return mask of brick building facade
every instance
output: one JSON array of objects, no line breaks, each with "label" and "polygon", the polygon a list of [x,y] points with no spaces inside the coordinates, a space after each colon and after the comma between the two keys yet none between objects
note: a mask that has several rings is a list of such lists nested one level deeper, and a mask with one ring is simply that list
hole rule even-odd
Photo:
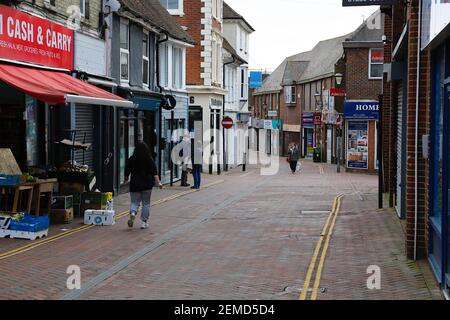
[{"label": "brick building facade", "polygon": [[[445,108],[449,95],[446,79],[450,77],[449,61],[450,43],[450,24],[448,3],[432,3],[417,0],[404,4],[400,3],[393,6],[383,6],[382,10],[385,14],[385,33],[386,39],[384,48],[385,68],[383,92],[383,105],[381,113],[383,136],[383,191],[389,194],[389,205],[395,207],[400,217],[406,219],[406,239],[405,248],[408,258],[413,259],[427,258],[442,288],[448,290],[450,283],[449,273],[450,261],[449,257],[448,202],[448,163],[443,159],[448,159],[448,133],[446,124],[449,120]],[[438,24],[439,30],[435,29],[439,18],[447,19],[447,24]]]},{"label": "brick building facade", "polygon": [[223,131],[220,126],[224,115],[224,98],[226,93],[223,82],[223,58],[222,54],[223,42],[223,0],[184,0],[180,6],[181,10],[172,13],[180,25],[184,27],[197,44],[194,48],[188,49],[186,53],[186,63],[187,67],[186,86],[189,97],[189,131],[195,134],[195,141],[202,141],[204,149],[203,166],[203,171],[213,173],[219,173],[223,170],[224,146]]},{"label": "brick building facade", "polygon": [[[343,44],[344,52],[344,70],[345,79],[344,83],[346,94],[344,106],[344,151],[347,171],[373,173],[377,173],[378,115],[365,113],[355,114],[353,108],[358,105],[362,106],[367,105],[379,108],[379,98],[382,92],[382,82],[384,54],[382,38],[384,21],[381,13],[377,11],[367,19],[366,23],[362,24]],[[356,146],[351,144],[355,133],[360,134],[366,141],[364,146],[356,139]]]}]

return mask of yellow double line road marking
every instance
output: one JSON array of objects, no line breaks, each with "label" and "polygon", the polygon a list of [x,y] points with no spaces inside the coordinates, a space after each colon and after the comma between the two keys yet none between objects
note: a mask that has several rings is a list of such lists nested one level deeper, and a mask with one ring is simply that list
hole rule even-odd
[{"label": "yellow double line road marking", "polygon": [[[31,250],[36,248],[53,242],[83,231],[96,227],[97,226],[91,225],[84,225],[74,229],[40,240],[34,242],[29,244],[0,254],[0,260],[2,260]],[[177,193],[173,195],[156,201],[151,204],[151,206],[156,206],[183,196],[189,194],[199,191],[199,190],[194,189],[183,192]],[[115,220],[117,221],[127,216],[129,212],[128,210],[116,215]],[[224,180],[220,180],[206,185],[205,184],[204,188],[212,187],[213,186],[224,182]]]},{"label": "yellow double line road marking", "polygon": [[[316,300],[324,265],[325,260],[330,241],[334,228],[337,217],[339,213],[341,204],[341,199],[345,196],[341,194],[334,199],[332,209],[323,228],[319,239],[316,246],[308,268],[307,272],[301,293],[299,299],[302,300],[307,300],[308,296],[308,292],[313,275],[316,268],[316,264],[320,253],[321,254],[318,266],[315,274],[315,278],[310,298],[312,300]],[[322,246],[323,242],[325,244]]]}]

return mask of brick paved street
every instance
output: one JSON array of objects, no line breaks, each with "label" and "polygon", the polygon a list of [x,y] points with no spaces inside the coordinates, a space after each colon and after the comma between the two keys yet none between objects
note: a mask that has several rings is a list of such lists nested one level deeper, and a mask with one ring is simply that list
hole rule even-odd
[{"label": "brick paved street", "polygon": [[[0,280],[3,284],[0,293],[2,299],[298,299],[315,248],[336,196],[344,194],[324,264],[318,299],[441,299],[439,292],[426,263],[417,264],[405,259],[402,225],[393,211],[377,210],[377,176],[335,173],[335,167],[303,160],[302,173],[290,174],[285,162],[282,158],[280,172],[274,176],[261,176],[257,167],[251,167],[245,174],[240,167],[220,176],[203,175],[205,188],[197,192],[176,187],[155,191],[149,230],[140,230],[138,226],[131,230],[126,226],[126,218],[121,219],[112,227],[96,227],[83,230],[16,254],[5,256],[6,252],[31,244],[25,241],[0,239]],[[79,265],[82,273],[82,290],[69,291],[66,287],[66,268],[70,265]],[[378,265],[381,269],[381,290],[368,290],[366,268],[371,265]],[[117,213],[125,211],[128,206],[128,194],[115,199]],[[61,234],[63,226],[55,226],[50,235]],[[65,228],[78,228],[82,222],[77,221]]]}]

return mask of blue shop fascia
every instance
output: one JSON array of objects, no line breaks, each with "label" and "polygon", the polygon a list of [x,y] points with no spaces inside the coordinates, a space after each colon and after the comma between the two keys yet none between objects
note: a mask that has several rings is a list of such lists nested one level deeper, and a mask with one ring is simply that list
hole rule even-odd
[{"label": "blue shop fascia", "polygon": [[367,173],[376,173],[378,169],[377,160],[377,124],[379,117],[379,102],[370,100],[346,100],[344,105],[345,135],[345,155],[347,171],[351,171]]}]

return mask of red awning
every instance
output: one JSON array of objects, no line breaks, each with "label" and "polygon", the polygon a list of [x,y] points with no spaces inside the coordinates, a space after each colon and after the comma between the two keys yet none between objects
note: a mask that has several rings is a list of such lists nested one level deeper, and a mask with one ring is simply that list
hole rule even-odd
[{"label": "red awning", "polygon": [[61,72],[52,71],[4,64],[0,64],[0,80],[24,92],[29,95],[49,104],[62,104],[72,102],[99,105],[127,107],[134,107],[133,103],[127,100]]}]

